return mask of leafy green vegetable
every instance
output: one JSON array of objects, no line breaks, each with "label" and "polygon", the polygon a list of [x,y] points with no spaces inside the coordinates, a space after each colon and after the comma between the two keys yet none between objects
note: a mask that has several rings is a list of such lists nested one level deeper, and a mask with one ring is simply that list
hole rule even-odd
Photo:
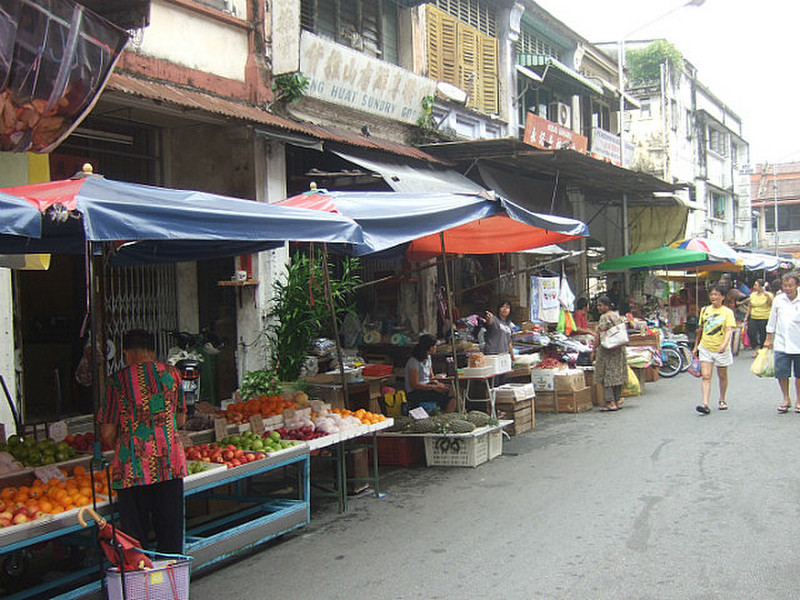
[{"label": "leafy green vegetable", "polygon": [[253,396],[267,396],[279,394],[281,390],[279,380],[277,375],[274,371],[261,370],[256,371],[251,371],[246,373],[243,379],[242,384],[239,390],[243,400],[248,400]]}]

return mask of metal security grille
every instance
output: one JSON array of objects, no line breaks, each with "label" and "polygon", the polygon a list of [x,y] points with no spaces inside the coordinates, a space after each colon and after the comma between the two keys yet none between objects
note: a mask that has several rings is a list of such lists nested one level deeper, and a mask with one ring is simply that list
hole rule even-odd
[{"label": "metal security grille", "polygon": [[492,37],[497,37],[497,31],[496,16],[490,9],[488,5],[478,0],[436,0],[435,5],[442,10],[463,22],[472,26],[485,35]]},{"label": "metal security grille", "polygon": [[108,362],[108,372],[114,372],[123,366],[122,347],[122,336],[126,330],[135,328],[147,329],[156,335],[156,354],[159,359],[165,360],[170,346],[169,332],[177,328],[177,287],[174,264],[134,267],[113,267],[108,269],[105,280],[104,300],[105,338],[114,344],[116,351]]},{"label": "metal security grille", "polygon": [[555,46],[544,40],[531,31],[523,29],[520,34],[516,45],[517,53],[522,54],[532,54],[545,55],[560,60],[561,58],[561,51]]}]

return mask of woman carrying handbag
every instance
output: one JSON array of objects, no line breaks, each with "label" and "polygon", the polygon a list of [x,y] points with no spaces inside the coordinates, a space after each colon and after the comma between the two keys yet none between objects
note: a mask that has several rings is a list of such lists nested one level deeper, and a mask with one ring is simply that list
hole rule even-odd
[{"label": "woman carrying handbag", "polygon": [[603,412],[612,412],[621,409],[620,402],[622,388],[627,379],[627,366],[626,347],[628,340],[625,319],[612,309],[611,301],[608,296],[602,295],[597,300],[597,307],[600,317],[595,335],[595,344],[593,352],[594,364],[594,382],[603,386],[605,399],[612,398],[599,410]]}]

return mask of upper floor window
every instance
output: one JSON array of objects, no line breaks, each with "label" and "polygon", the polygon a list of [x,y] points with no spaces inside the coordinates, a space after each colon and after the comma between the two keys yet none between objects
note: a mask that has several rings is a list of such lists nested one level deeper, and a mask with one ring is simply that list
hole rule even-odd
[{"label": "upper floor window", "polygon": [[674,99],[670,99],[670,127],[673,131],[677,131],[679,127],[680,113],[677,101]]},{"label": "upper floor window", "polygon": [[435,0],[435,4],[438,8],[465,23],[473,27],[485,35],[492,37],[497,37],[497,27],[495,14],[490,9],[488,5],[480,0]]},{"label": "upper floor window", "polygon": [[648,99],[640,102],[640,117],[644,119],[651,118],[652,116],[652,109],[650,100]]},{"label": "upper floor window", "polygon": [[562,52],[559,48],[539,36],[534,32],[527,29],[522,29],[516,44],[516,50],[518,54],[536,54],[549,56],[560,61]]},{"label": "upper floor window", "polygon": [[708,146],[710,150],[721,156],[728,156],[728,137],[726,133],[716,129],[709,127]]},{"label": "upper floor window", "polygon": [[301,0],[301,25],[303,29],[331,39],[372,56],[397,64],[399,59],[397,27],[398,23],[398,6],[396,0]]},{"label": "upper floor window", "polygon": [[[432,79],[454,85],[467,93],[467,106],[492,114],[499,114],[499,43],[497,38],[487,35],[453,15],[428,3],[426,7],[427,45],[427,76]],[[451,6],[459,3],[450,1]],[[478,5],[475,1],[469,4]]]},{"label": "upper floor window", "polygon": [[727,200],[726,196],[715,192],[710,192],[710,202],[711,216],[716,219],[725,220],[726,216],[726,210]]}]

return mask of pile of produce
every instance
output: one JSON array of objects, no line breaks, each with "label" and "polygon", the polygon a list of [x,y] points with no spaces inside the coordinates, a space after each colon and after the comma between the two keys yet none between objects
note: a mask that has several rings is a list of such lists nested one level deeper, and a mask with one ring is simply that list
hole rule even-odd
[{"label": "pile of produce", "polygon": [[188,460],[187,463],[187,471],[188,475],[192,475],[206,471],[210,469],[210,462],[205,462],[198,460]]},{"label": "pile of produce", "polygon": [[538,363],[531,366],[531,368],[542,369],[554,369],[563,368],[564,364],[559,360],[552,357],[548,357],[543,359]]},{"label": "pile of produce", "polygon": [[[64,440],[70,447],[79,452],[91,452],[95,439],[94,432],[88,432],[83,434],[67,435]],[[101,445],[101,451],[107,451],[112,449],[103,442]]]},{"label": "pile of produce", "polygon": [[278,428],[274,432],[278,433],[281,439],[285,440],[302,441],[307,441],[323,437],[330,434],[315,430],[314,426],[302,426],[295,429],[289,430],[285,427]]},{"label": "pile of produce", "polygon": [[195,445],[185,448],[185,455],[188,461],[195,461],[203,463],[213,463],[224,464],[230,468],[265,458],[270,454],[295,445],[295,441],[282,440],[280,434],[275,431],[266,433],[263,438],[251,431],[247,431],[239,435],[229,436],[216,442]]},{"label": "pile of produce", "polygon": [[361,423],[367,425],[375,424],[386,420],[385,416],[379,413],[375,413],[362,409],[352,411],[345,409],[331,409],[330,413],[335,413],[340,415],[344,418],[345,417],[352,416],[360,420]]},{"label": "pile of produce", "polygon": [[[225,417],[228,423],[239,424],[248,422],[250,417],[254,415],[260,415],[264,418],[282,414],[285,409],[296,408],[297,404],[294,399],[288,399],[281,395],[272,395],[268,396],[257,396],[245,401],[231,404],[224,410],[220,411],[221,416]],[[297,393],[306,396],[301,391]]]},{"label": "pile of produce", "polygon": [[465,414],[461,413],[448,413],[423,419],[416,420],[411,417],[405,416],[395,417],[394,424],[386,430],[389,432],[412,433],[427,433],[446,434],[469,433],[478,428],[497,423],[497,419],[492,419],[486,412],[474,410]]},{"label": "pile of produce", "polygon": [[14,460],[27,467],[36,467],[65,461],[76,457],[78,452],[65,441],[57,442],[49,438],[37,441],[31,438],[22,438],[16,435],[11,435],[6,445],[0,445],[0,452],[6,452],[14,458],[12,462],[6,458],[3,463],[14,467]]},{"label": "pile of produce", "polygon": [[47,516],[61,513],[82,506],[91,504],[93,490],[99,499],[106,500],[109,492],[105,472],[95,472],[93,479],[83,466],[75,466],[71,476],[62,470],[65,479],[53,478],[46,483],[36,478],[31,484],[17,487],[5,487],[0,490],[0,528],[23,523]]}]

